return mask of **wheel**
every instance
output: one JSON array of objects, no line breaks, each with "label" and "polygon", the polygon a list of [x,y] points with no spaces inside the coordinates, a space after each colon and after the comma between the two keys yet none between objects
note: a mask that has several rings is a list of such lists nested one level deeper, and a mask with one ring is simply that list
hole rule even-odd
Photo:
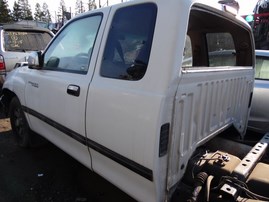
[{"label": "wheel", "polygon": [[31,144],[31,132],[27,121],[21,105],[20,102],[17,97],[14,97],[11,101],[9,111],[10,120],[13,133],[14,136],[19,146],[24,147],[29,147]]}]

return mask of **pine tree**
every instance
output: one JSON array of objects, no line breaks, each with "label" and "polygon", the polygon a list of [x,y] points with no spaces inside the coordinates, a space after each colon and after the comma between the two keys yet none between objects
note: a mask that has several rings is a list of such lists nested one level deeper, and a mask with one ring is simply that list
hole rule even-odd
[{"label": "pine tree", "polygon": [[81,7],[82,1],[80,0],[76,0],[75,11],[75,15],[77,15],[81,13],[82,13],[82,11]]},{"label": "pine tree", "polygon": [[91,10],[96,9],[97,7],[95,1],[96,0],[88,0],[87,6],[88,5],[86,8],[83,6],[83,4],[82,0],[76,0],[75,13],[75,15],[77,15],[86,11],[88,10],[86,9]]},{"label": "pine tree", "polygon": [[12,17],[10,13],[10,10],[8,9],[8,5],[6,0],[0,0],[0,22],[3,23],[7,23],[12,21]]},{"label": "pine tree", "polygon": [[97,8],[97,6],[95,2],[95,0],[89,0],[88,4],[88,8],[89,10],[93,10]]},{"label": "pine tree", "polygon": [[35,9],[35,18],[33,19],[40,21],[47,22],[51,22],[51,17],[48,7],[49,6],[45,3],[43,3],[42,9],[41,11],[41,7],[39,3],[37,3]]},{"label": "pine tree", "polygon": [[60,2],[60,6],[58,8],[58,17],[59,15],[58,20],[59,22],[63,22],[64,20],[63,13],[66,12],[66,8],[64,0],[61,0]]},{"label": "pine tree", "polygon": [[13,10],[13,17],[14,21],[27,20],[33,20],[33,18],[31,8],[28,2],[28,0],[18,0],[18,2],[15,1],[14,3]]},{"label": "pine tree", "polygon": [[21,2],[22,8],[24,14],[23,15],[24,18],[22,19],[27,20],[33,20],[33,18],[30,3],[29,5],[28,0],[18,0],[18,2]]},{"label": "pine tree", "polygon": [[48,6],[46,3],[43,3],[42,9],[43,17],[42,21],[47,22],[51,22],[51,15],[49,11]]},{"label": "pine tree", "polygon": [[36,3],[35,8],[34,19],[38,21],[41,21],[43,16],[43,12],[41,11],[41,7],[39,3]]},{"label": "pine tree", "polygon": [[14,0],[13,11],[12,16],[13,20],[17,22],[18,21],[22,20],[23,18],[23,12],[20,5],[15,1]]}]

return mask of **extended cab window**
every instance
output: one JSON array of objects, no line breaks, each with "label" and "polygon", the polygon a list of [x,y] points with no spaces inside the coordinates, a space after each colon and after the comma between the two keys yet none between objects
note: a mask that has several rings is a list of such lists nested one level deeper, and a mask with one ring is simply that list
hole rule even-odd
[{"label": "extended cab window", "polygon": [[57,37],[45,54],[44,61],[44,69],[58,71],[63,71],[68,72],[85,74],[87,73],[92,51],[102,17],[101,15],[96,15],[85,18],[79,19],[68,25]]},{"label": "extended cab window", "polygon": [[137,80],[141,79],[144,75],[146,71],[149,60],[153,35],[155,24],[157,9],[155,4],[151,3],[146,3],[148,4],[144,4],[127,7],[117,10],[113,19],[110,29],[105,48],[100,72],[101,76],[110,78],[130,80]]}]

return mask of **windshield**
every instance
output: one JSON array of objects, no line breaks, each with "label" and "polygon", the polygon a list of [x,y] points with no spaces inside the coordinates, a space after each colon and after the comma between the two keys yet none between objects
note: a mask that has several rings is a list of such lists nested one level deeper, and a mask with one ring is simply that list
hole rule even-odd
[{"label": "windshield", "polygon": [[4,34],[4,47],[5,51],[16,51],[20,52],[31,51],[44,50],[45,48],[52,38],[52,36],[48,33],[44,32],[24,31],[5,31]]}]

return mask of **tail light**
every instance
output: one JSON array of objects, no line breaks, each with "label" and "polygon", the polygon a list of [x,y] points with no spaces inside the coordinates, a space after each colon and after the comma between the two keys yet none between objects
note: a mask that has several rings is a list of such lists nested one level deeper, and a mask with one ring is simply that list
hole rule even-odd
[{"label": "tail light", "polygon": [[5,71],[5,64],[3,56],[0,55],[0,72],[3,71]]}]

